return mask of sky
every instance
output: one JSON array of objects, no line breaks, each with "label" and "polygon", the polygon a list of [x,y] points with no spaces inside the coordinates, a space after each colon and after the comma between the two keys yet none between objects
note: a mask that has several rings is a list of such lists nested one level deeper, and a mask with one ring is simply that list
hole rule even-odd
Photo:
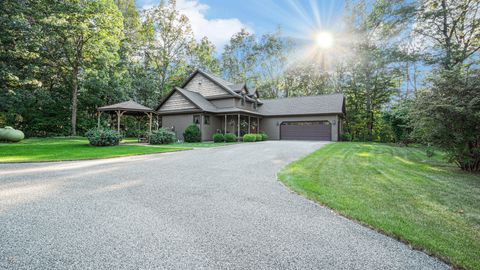
[{"label": "sky", "polygon": [[[313,34],[320,31],[329,31],[334,32],[340,28],[344,2],[339,0],[227,0],[177,0],[177,8],[190,19],[195,38],[199,40],[206,35],[216,46],[220,52],[232,35],[244,28],[257,35],[275,31],[279,26],[284,36],[296,39],[312,39]],[[148,8],[158,4],[160,0],[136,0],[137,6],[141,9]]]}]

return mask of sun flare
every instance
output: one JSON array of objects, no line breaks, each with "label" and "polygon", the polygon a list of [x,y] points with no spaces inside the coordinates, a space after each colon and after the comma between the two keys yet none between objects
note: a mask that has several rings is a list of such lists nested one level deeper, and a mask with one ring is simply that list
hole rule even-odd
[{"label": "sun flare", "polygon": [[316,34],[315,39],[317,46],[318,46],[323,49],[327,49],[332,47],[334,43],[334,39],[333,35],[329,32],[324,31]]}]

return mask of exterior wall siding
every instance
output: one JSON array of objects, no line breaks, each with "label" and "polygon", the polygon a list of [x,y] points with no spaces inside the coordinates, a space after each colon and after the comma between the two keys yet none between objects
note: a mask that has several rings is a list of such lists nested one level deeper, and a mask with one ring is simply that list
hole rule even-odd
[{"label": "exterior wall siding", "polygon": [[183,133],[188,126],[192,124],[193,124],[193,118],[194,114],[180,114],[178,115],[170,115],[162,116],[162,127],[169,129],[173,128],[173,132],[175,133],[178,140],[184,140],[183,135]]},{"label": "exterior wall siding", "polygon": [[196,106],[176,91],[162,106],[159,111],[161,112],[173,110],[192,109],[198,108]]},{"label": "exterior wall siding", "polygon": [[280,125],[277,125],[277,123],[280,124],[285,121],[328,121],[332,124],[335,119],[336,125],[331,124],[332,132],[332,141],[338,141],[339,127],[339,119],[338,115],[320,115],[316,116],[286,116],[264,117],[260,122],[260,131],[266,132],[270,139],[275,140],[280,140]]},{"label": "exterior wall siding", "polygon": [[194,78],[192,78],[184,88],[185,89],[193,92],[197,92],[201,94],[201,95],[205,97],[209,97],[223,95],[228,94],[228,92],[201,74],[197,73]]},{"label": "exterior wall siding", "polygon": [[203,124],[202,129],[202,141],[212,141],[213,139],[213,134],[216,133],[217,129],[220,129],[221,123],[221,122],[220,118],[214,115],[210,115],[206,114],[202,116],[202,121],[204,121],[204,117],[207,116],[211,117],[210,118],[210,123],[209,125]]},{"label": "exterior wall siding", "polygon": [[226,98],[222,99],[210,100],[210,102],[214,105],[219,108],[227,108],[234,107],[235,105],[235,98]]}]

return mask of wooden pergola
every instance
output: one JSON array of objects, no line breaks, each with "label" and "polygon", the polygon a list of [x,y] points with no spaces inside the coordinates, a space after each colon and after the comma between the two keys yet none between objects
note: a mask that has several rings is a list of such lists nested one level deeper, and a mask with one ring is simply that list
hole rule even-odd
[{"label": "wooden pergola", "polygon": [[120,128],[121,118],[124,115],[130,115],[137,116],[146,115],[149,119],[149,132],[153,131],[152,130],[152,121],[153,115],[156,112],[152,109],[130,100],[130,101],[123,102],[111,105],[101,107],[97,108],[98,114],[98,125],[100,128],[100,117],[103,112],[112,114],[116,114],[117,118],[117,131],[120,132]]}]

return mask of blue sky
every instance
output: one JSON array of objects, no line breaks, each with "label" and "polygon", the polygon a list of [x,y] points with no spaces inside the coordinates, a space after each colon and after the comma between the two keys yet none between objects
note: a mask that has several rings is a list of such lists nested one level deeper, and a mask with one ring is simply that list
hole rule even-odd
[{"label": "blue sky", "polygon": [[[233,34],[244,28],[258,35],[274,31],[280,25],[285,36],[302,39],[307,39],[311,38],[312,33],[321,30],[335,31],[341,27],[341,19],[344,5],[344,1],[326,0],[177,0],[178,9],[190,18],[195,37],[199,39],[204,36],[208,37],[220,50]],[[146,8],[158,4],[159,0],[137,0],[137,7]]]}]

